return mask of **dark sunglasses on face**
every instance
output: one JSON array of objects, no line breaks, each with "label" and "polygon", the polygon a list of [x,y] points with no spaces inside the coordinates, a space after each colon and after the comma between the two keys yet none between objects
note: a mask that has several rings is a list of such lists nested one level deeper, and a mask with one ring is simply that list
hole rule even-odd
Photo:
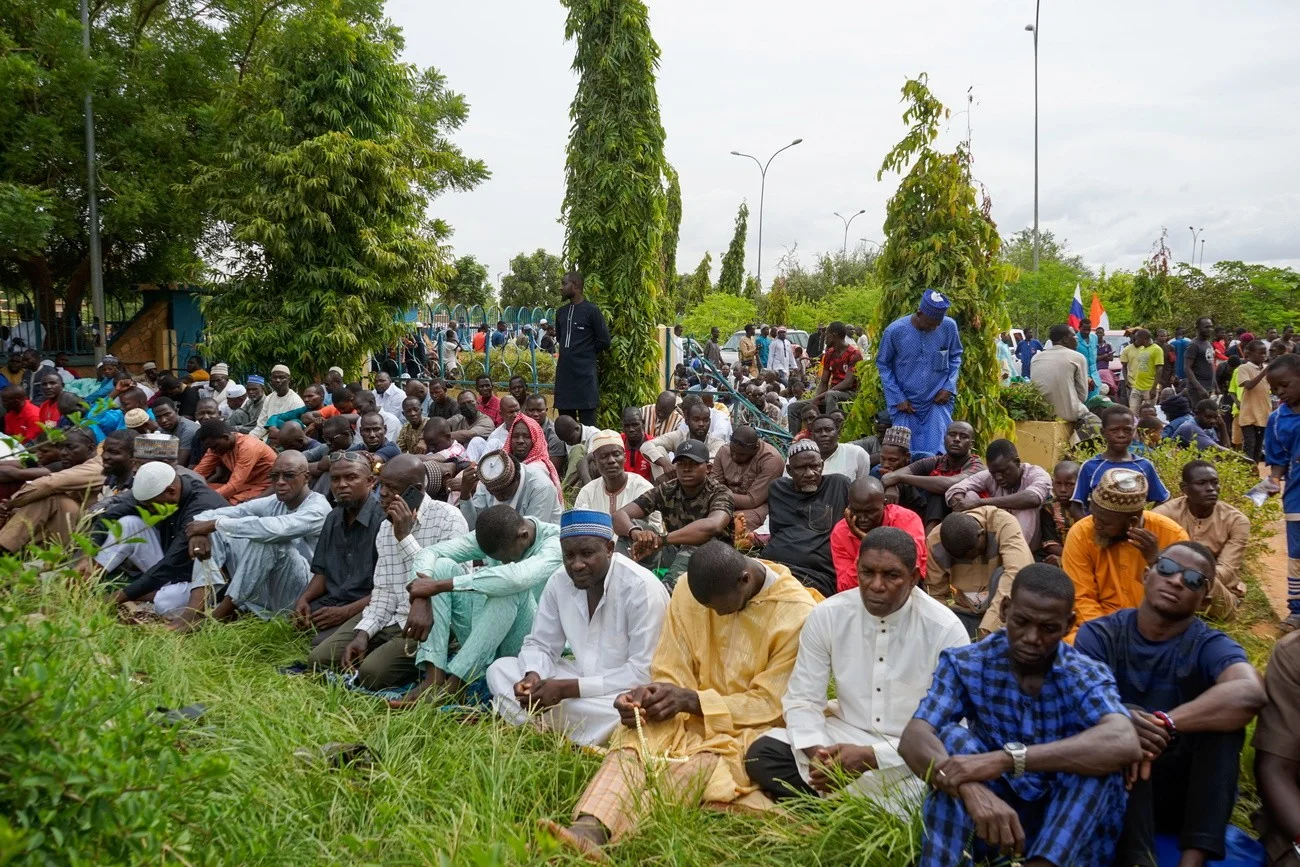
[{"label": "dark sunglasses on face", "polygon": [[272,483],[279,482],[282,478],[286,481],[291,481],[304,474],[300,472],[278,471],[273,471],[268,474],[268,480]]},{"label": "dark sunglasses on face", "polygon": [[1184,567],[1169,557],[1159,557],[1155,565],[1158,574],[1168,577],[1181,573],[1182,583],[1190,590],[1198,592],[1204,589],[1208,584],[1210,579],[1199,571]]}]

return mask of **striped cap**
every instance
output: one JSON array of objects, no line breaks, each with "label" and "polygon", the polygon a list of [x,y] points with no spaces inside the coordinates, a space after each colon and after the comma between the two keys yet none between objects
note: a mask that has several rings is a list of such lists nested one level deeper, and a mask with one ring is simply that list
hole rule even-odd
[{"label": "striped cap", "polygon": [[593,536],[610,541],[614,539],[612,520],[611,516],[605,512],[573,509],[562,513],[560,524],[560,538],[580,536]]}]

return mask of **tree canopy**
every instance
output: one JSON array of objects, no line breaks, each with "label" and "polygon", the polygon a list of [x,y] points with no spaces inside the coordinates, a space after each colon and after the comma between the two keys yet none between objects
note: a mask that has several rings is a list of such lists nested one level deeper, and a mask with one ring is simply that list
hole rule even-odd
[{"label": "tree canopy", "polygon": [[493,304],[493,292],[487,268],[472,255],[466,255],[458,258],[452,265],[452,271],[447,277],[441,299],[449,306],[464,305],[467,309],[477,305],[485,308]]},{"label": "tree canopy", "polygon": [[521,252],[511,259],[509,272],[502,277],[500,302],[502,306],[550,308],[561,303],[560,289],[565,270],[561,258],[540,248],[529,254]]},{"label": "tree canopy", "polygon": [[721,270],[717,285],[718,290],[737,295],[744,293],[744,264],[748,214],[748,205],[742,201],[738,211],[732,240],[721,260]]}]

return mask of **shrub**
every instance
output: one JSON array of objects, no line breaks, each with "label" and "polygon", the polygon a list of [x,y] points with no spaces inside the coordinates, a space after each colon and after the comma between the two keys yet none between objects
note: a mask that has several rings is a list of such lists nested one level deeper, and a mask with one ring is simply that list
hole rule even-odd
[{"label": "shrub", "polygon": [[1057,418],[1054,407],[1039,387],[1031,382],[1020,382],[1003,386],[1000,393],[1000,400],[1010,419],[1015,422],[1028,421],[1052,421]]},{"label": "shrub", "polygon": [[[489,374],[494,382],[504,384],[514,375],[524,376],[531,385],[533,381],[533,364],[535,356],[537,370],[536,374],[538,383],[550,386],[554,383],[556,362],[554,357],[540,350],[535,353],[528,349],[521,348],[512,343],[491,353],[491,367]],[[461,364],[461,378],[472,381],[484,373],[485,365],[485,354],[481,352],[460,352],[458,356]]]}]

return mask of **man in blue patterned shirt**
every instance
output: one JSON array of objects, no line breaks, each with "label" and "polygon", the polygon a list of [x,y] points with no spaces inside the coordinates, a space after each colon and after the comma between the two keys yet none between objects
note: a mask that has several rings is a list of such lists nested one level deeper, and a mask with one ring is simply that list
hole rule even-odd
[{"label": "man in blue patterned shirt", "polygon": [[950,867],[1004,854],[1017,854],[1028,865],[1103,865],[1111,862],[1124,817],[1125,791],[1120,771],[1141,757],[1140,745],[1109,670],[1061,641],[1074,625],[1074,589],[1069,577],[1056,566],[1036,563],[1020,571],[1001,607],[1006,628],[973,645],[942,651],[930,690],[902,735],[898,750],[913,772],[933,786],[924,808],[925,839],[920,867]]}]

